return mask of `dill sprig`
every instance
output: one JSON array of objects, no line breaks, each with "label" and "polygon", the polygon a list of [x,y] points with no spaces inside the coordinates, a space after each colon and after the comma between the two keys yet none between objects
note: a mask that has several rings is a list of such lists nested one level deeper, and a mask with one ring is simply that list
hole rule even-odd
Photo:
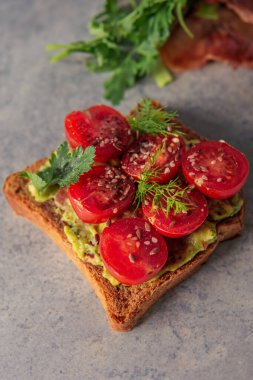
[{"label": "dill sprig", "polygon": [[137,190],[135,196],[134,202],[137,208],[141,206],[141,204],[152,199],[152,209],[155,210],[159,208],[163,211],[167,217],[171,210],[173,210],[175,214],[186,212],[193,206],[189,199],[188,194],[190,187],[186,186],[183,187],[178,177],[172,180],[167,184],[160,184],[151,179],[154,178],[161,172],[162,168],[156,168],[155,165],[158,157],[164,147],[165,146],[160,146],[156,151],[152,157],[150,158],[148,168],[143,171],[140,178],[137,182]]},{"label": "dill sprig", "polygon": [[176,111],[172,111],[168,112],[167,110],[156,104],[150,99],[146,98],[141,100],[131,114],[127,118],[131,128],[142,133],[146,133],[154,135],[159,134],[166,136],[170,134],[183,134],[183,132],[177,129],[177,125],[175,124],[174,119],[178,116]]},{"label": "dill sprig", "polygon": [[152,210],[161,209],[166,216],[173,210],[174,214],[177,214],[183,212],[187,212],[192,205],[190,201],[187,193],[189,190],[188,186],[182,188],[178,178],[173,179],[167,184],[160,184],[156,182],[147,182],[143,179],[139,180],[134,202],[135,202],[137,208],[144,202],[152,199]]}]

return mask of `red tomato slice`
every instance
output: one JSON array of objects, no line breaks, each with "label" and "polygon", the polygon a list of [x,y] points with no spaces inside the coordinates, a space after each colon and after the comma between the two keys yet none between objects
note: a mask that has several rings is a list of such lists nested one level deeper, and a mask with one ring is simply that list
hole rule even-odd
[{"label": "red tomato slice", "polygon": [[185,149],[185,144],[183,140],[180,136],[171,136],[165,137],[161,135],[153,135],[143,134],[140,138],[133,142],[123,157],[122,164],[123,170],[129,175],[136,179],[140,179],[141,173],[150,168],[152,159],[159,149],[162,149],[152,169],[158,169],[159,173],[155,178],[149,179],[161,183],[165,183],[174,178],[180,167],[181,163],[181,156]]},{"label": "red tomato slice", "polygon": [[188,183],[196,185],[199,190],[210,198],[221,199],[225,199],[230,197],[237,193],[241,189],[245,182],[249,173],[249,164],[245,155],[236,149],[224,142],[214,141],[206,141],[198,144],[189,149],[183,158],[182,165],[183,173]]},{"label": "red tomato slice", "polygon": [[100,247],[101,257],[105,266],[111,275],[123,284],[130,285],[139,284],[149,280],[159,272],[166,262],[168,257],[168,249],[165,240],[148,222],[138,218],[125,218],[117,221],[110,226],[104,229],[100,239]]},{"label": "red tomato slice", "polygon": [[96,148],[96,156],[95,160],[101,162],[105,162],[118,157],[125,151],[130,141],[131,133],[129,125],[126,119],[118,112],[114,109],[105,105],[97,105],[82,111],[75,111],[66,116],[65,121],[65,129],[66,137],[71,147],[74,148],[81,146],[85,148],[90,145],[94,145]]},{"label": "red tomato slice", "polygon": [[102,166],[95,166],[88,172],[83,174],[77,183],[70,185],[69,190],[69,199],[76,213],[81,220],[88,223],[92,223],[96,224],[104,222],[109,218],[117,216],[127,209],[133,200],[135,191],[135,187],[132,180],[124,175],[120,169],[107,165]]},{"label": "red tomato slice", "polygon": [[160,209],[155,210],[152,206],[153,197],[146,198],[142,206],[144,214],[148,219],[153,226],[163,235],[173,238],[178,238],[187,235],[191,233],[199,227],[205,220],[208,214],[207,202],[205,198],[199,191],[195,190],[191,190],[188,194],[188,198],[192,205],[187,212],[175,214],[174,215],[174,211],[170,211],[168,215],[167,215]]}]

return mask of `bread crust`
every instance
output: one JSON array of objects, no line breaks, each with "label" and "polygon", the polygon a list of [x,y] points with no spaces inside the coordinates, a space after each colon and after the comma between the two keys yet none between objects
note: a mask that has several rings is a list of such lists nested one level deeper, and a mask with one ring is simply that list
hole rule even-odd
[{"label": "bread crust", "polygon": [[[198,254],[188,263],[174,272],[167,272],[158,279],[153,282],[131,286],[120,285],[115,287],[111,285],[109,281],[103,277],[101,268],[79,259],[65,235],[63,229],[64,225],[56,208],[53,200],[41,203],[36,202],[30,194],[27,187],[27,179],[19,177],[19,173],[13,173],[6,178],[3,190],[6,197],[10,205],[16,214],[22,216],[30,221],[44,231],[75,264],[88,280],[99,298],[106,312],[110,326],[115,331],[129,331],[136,325],[139,320],[154,303],[169,290],[174,287],[199,269],[208,259],[211,254],[220,242],[240,235],[243,227],[244,215],[244,207],[236,215],[217,224],[217,232],[218,238],[216,242],[208,246],[206,250]],[[46,159],[42,159],[29,166],[24,170],[37,171]],[[196,134],[192,132],[192,138],[196,138]]]}]

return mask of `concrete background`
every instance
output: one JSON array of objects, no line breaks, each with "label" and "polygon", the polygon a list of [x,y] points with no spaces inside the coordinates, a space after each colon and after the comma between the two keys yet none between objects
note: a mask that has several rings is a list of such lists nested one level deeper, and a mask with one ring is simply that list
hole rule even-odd
[{"label": "concrete background", "polygon": [[[0,290],[0,373],[3,380],[109,379],[200,380],[251,380],[253,373],[253,248],[252,217],[253,179],[251,175],[246,187],[247,207],[248,212],[244,234],[241,238],[222,244],[201,271],[165,296],[150,312],[139,327],[127,334],[111,332],[101,306],[87,282],[52,242],[28,222],[13,215],[2,195],[0,201],[1,219]],[[64,42],[87,38],[86,23],[99,8],[103,0],[0,0],[0,36],[1,43],[0,66],[0,146],[1,184],[7,175],[46,155],[64,139],[63,122],[65,114],[75,109],[83,108],[103,101],[101,84],[106,76],[86,73],[82,64],[73,60],[51,65],[43,48],[47,42]],[[212,64],[200,71],[183,74],[172,85],[159,90],[149,78],[127,93],[119,109],[126,113],[140,97],[153,97],[179,112],[183,120],[201,133],[213,139],[225,139],[246,153],[252,164],[253,122],[253,72],[241,69],[235,71],[221,64]]]}]

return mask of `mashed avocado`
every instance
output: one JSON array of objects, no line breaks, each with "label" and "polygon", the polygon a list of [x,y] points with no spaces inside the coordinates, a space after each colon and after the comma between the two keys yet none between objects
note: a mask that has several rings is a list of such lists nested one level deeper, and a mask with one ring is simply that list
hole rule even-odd
[{"label": "mashed avocado", "polygon": [[219,200],[211,199],[208,201],[209,215],[208,217],[210,220],[218,222],[229,217],[231,217],[240,211],[244,203],[244,201],[240,194],[236,194],[231,198],[224,200]]},{"label": "mashed avocado", "polygon": [[206,222],[195,231],[189,235],[183,238],[177,239],[170,239],[169,244],[169,256],[168,260],[166,264],[158,274],[148,282],[152,282],[161,277],[165,273],[170,272],[174,272],[190,261],[200,252],[206,250],[207,246],[213,243],[217,240],[216,223]]},{"label": "mashed avocado", "polygon": [[28,187],[28,189],[30,193],[35,199],[38,202],[44,202],[54,198],[55,195],[59,188],[58,186],[52,186],[42,193],[39,193],[38,191],[32,183],[33,182],[29,182]]},{"label": "mashed avocado", "polygon": [[[207,221],[198,229],[188,236],[180,239],[170,239],[169,259],[159,274],[148,282],[154,281],[159,278],[165,273],[175,271],[190,261],[200,252],[205,250],[208,246],[217,240],[216,227],[216,223],[224,219],[235,215],[241,208],[244,202],[241,195],[237,194],[228,200],[209,200],[209,214],[208,219],[214,222],[212,223]],[[80,259],[102,268],[102,274],[114,287],[120,284],[106,269],[100,255],[98,242],[101,234],[106,224],[86,224],[79,219],[73,209],[68,199],[63,206],[55,202],[60,214],[62,215],[61,220],[65,222],[64,231],[67,238],[77,255]],[[43,202],[53,198],[59,188],[52,188],[44,194],[38,194],[31,182],[28,185],[28,189],[37,202]],[[191,145],[198,142],[191,141]]]},{"label": "mashed avocado", "polygon": [[[49,200],[53,198],[59,189],[59,186],[55,185],[56,186],[50,186],[46,191],[42,192],[38,192],[38,191],[35,187],[31,181],[28,184],[28,189],[30,193],[35,199],[38,202],[44,202]],[[41,171],[45,169],[50,165],[48,160],[42,165],[40,166],[39,171]]]},{"label": "mashed avocado", "polygon": [[78,218],[71,205],[68,199],[64,206],[64,211],[61,219],[68,225],[64,225],[64,232],[68,240],[71,244],[74,250],[78,254],[79,259],[84,260],[96,266],[102,267],[102,274],[104,278],[108,279],[110,283],[114,286],[119,285],[119,281],[116,280],[106,269],[104,265],[100,255],[98,243],[98,239],[106,225],[105,223],[97,224],[88,224],[83,222]]}]

